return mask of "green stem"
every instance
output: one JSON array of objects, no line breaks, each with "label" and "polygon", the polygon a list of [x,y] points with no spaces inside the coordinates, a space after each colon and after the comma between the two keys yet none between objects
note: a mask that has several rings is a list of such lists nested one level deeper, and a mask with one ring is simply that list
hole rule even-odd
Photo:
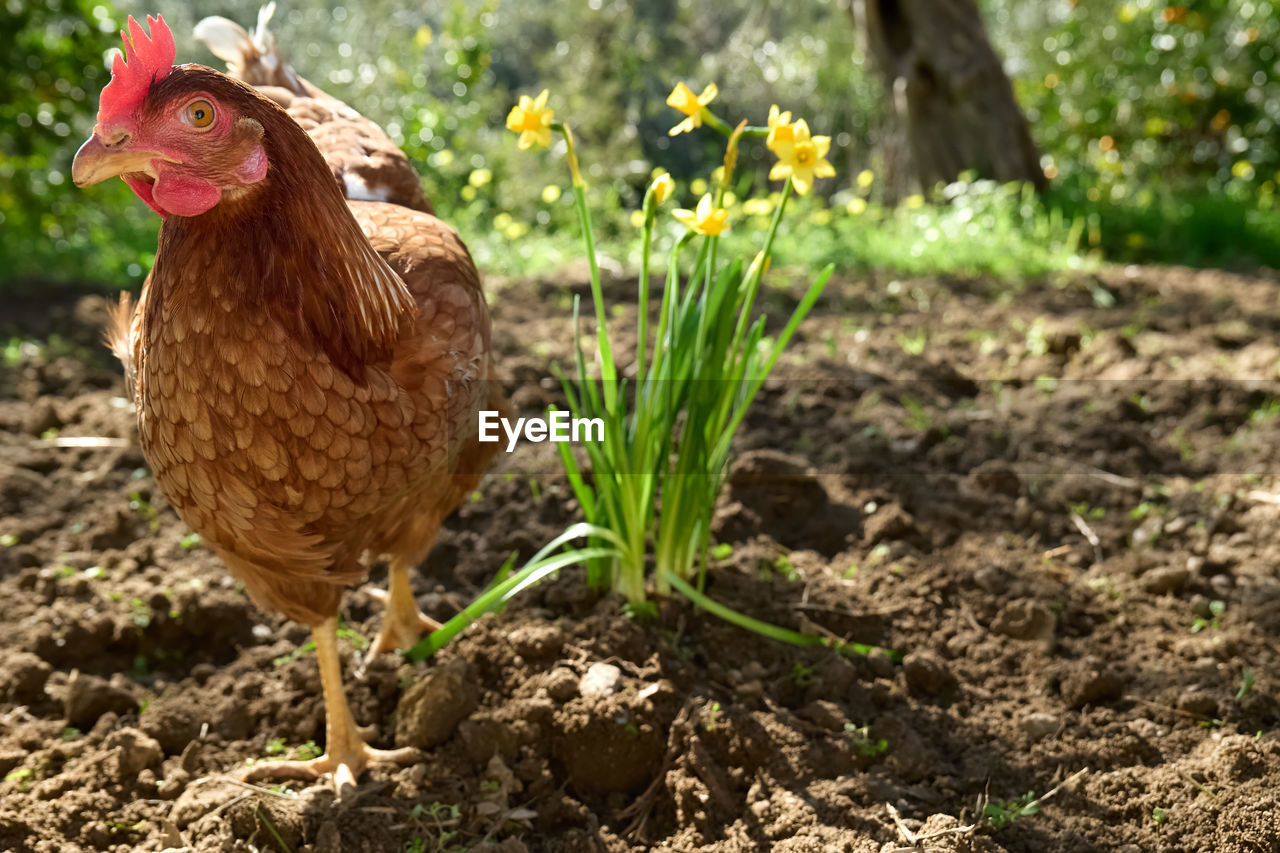
[{"label": "green stem", "polygon": [[[732,135],[734,128],[720,118],[708,108],[703,107],[702,115],[705,124],[727,137]],[[742,130],[741,136],[762,138],[767,137],[770,129],[766,126],[748,126]]]},{"label": "green stem", "polygon": [[551,128],[559,130],[566,141],[573,179],[572,188],[576,208],[578,213],[590,271],[591,287],[597,323],[597,337],[605,408],[612,414],[616,411],[617,399],[617,376],[610,344],[598,264],[591,221],[585,195],[585,187],[576,167],[576,151],[573,136],[567,125],[555,121]]},{"label": "green stem", "polygon": [[843,654],[867,656],[877,651],[883,652],[896,662],[901,660],[902,652],[868,644],[843,642],[835,639],[804,634],[747,616],[710,598],[673,573],[660,567],[659,572],[667,583],[697,606],[718,617],[751,631],[778,641],[799,646],[820,646],[832,648]]}]

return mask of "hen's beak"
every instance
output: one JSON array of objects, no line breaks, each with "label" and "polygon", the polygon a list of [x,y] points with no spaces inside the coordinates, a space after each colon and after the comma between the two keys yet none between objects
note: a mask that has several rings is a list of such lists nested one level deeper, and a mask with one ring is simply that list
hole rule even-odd
[{"label": "hen's beak", "polygon": [[155,176],[153,160],[170,160],[160,152],[132,148],[127,135],[120,134],[112,144],[105,144],[96,132],[82,145],[76,154],[72,166],[73,181],[79,188],[98,183],[109,178],[131,173],[145,173]]}]

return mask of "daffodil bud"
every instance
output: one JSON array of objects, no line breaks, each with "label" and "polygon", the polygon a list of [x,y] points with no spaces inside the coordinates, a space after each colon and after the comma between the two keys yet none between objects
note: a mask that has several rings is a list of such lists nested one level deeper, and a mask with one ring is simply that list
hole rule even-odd
[{"label": "daffodil bud", "polygon": [[670,195],[674,188],[674,181],[669,173],[663,173],[654,180],[651,188],[656,204],[662,204]]}]

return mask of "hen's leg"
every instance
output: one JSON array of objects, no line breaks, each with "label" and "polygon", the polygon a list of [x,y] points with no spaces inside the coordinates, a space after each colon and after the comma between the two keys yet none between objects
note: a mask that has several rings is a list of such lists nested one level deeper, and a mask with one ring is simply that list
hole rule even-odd
[{"label": "hen's leg", "polygon": [[373,594],[385,601],[386,611],[381,628],[367,654],[366,660],[384,652],[389,652],[414,646],[422,634],[440,628],[440,623],[424,614],[419,610],[413,597],[409,576],[409,566],[399,559],[393,559],[390,564],[388,591],[377,591]]},{"label": "hen's leg", "polygon": [[259,764],[248,770],[244,777],[246,781],[265,779],[291,779],[314,780],[326,773],[332,773],[337,794],[340,800],[347,791],[354,790],[355,781],[367,766],[378,763],[409,764],[421,759],[419,751],[413,748],[390,750],[375,749],[367,745],[359,734],[344,692],[337,646],[337,617],[335,616],[312,628],[320,671],[326,714],[326,753],[318,758],[308,761],[282,761]]}]

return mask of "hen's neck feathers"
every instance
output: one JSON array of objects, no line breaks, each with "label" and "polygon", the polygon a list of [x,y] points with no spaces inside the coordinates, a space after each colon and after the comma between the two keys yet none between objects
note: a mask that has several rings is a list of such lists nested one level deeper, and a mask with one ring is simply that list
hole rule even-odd
[{"label": "hen's neck feathers", "polygon": [[388,361],[394,344],[411,325],[416,312],[416,302],[397,274],[380,257],[363,234],[323,158],[308,135],[280,107],[245,86],[218,75],[223,82],[213,94],[264,126],[263,146],[268,160],[267,177],[234,198],[226,198],[206,214],[189,218],[169,216],[162,225],[153,276],[157,296],[148,307],[164,314],[178,310],[267,312],[295,336],[309,339],[355,379],[361,382],[365,363]]}]

